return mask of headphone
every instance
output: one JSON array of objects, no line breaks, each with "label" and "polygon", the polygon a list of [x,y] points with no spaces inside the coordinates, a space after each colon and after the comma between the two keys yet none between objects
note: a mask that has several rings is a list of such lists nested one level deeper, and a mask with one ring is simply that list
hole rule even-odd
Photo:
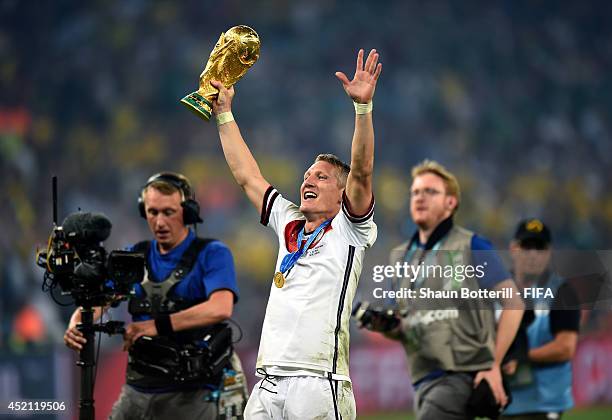
[{"label": "headphone", "polygon": [[155,182],[161,182],[169,184],[173,186],[181,193],[182,197],[181,205],[183,209],[183,223],[186,225],[194,224],[203,222],[200,216],[200,205],[195,199],[195,195],[188,179],[184,176],[180,174],[172,172],[160,172],[150,177],[142,188],[138,200],[138,207],[141,217],[146,218],[146,212],[143,197],[146,188]]}]

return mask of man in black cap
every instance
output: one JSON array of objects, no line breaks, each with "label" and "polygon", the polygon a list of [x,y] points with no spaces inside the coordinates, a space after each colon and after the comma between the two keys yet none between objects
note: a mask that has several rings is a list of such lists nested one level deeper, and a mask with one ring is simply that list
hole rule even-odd
[{"label": "man in black cap", "polygon": [[[526,299],[526,308],[533,309],[532,322],[523,326],[527,344],[522,356],[510,361],[504,365],[504,372],[507,376],[513,399],[504,412],[503,418],[514,419],[559,419],[563,412],[573,407],[571,361],[576,349],[580,319],[577,296],[571,286],[551,269],[551,232],[540,219],[532,218],[521,221],[510,244],[510,252],[513,264],[513,278]],[[524,293],[527,288],[537,292]]]},{"label": "man in black cap", "polygon": [[514,237],[510,245],[510,249],[513,260],[515,275],[520,277],[516,281],[522,287],[533,287],[537,286],[536,282],[543,274],[548,272],[548,268],[551,256],[551,234],[549,228],[538,219],[533,218],[521,221],[517,227]]}]

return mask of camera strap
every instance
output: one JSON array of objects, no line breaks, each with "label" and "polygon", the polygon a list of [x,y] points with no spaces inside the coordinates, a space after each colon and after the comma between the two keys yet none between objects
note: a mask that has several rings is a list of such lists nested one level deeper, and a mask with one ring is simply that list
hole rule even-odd
[{"label": "camera strap", "polygon": [[[150,241],[142,241],[134,245],[133,250],[144,253],[147,258],[145,258],[147,270],[145,278],[141,285],[145,293],[145,297],[139,298],[130,298],[129,311],[132,315],[141,314],[149,314],[154,316],[160,313],[174,313],[189,306],[180,305],[181,302],[169,298],[169,291],[191,271],[197,260],[198,256],[206,247],[210,243],[216,239],[196,237],[185,251],[181,257],[175,268],[167,278],[161,281],[155,277],[150,267],[148,256],[152,242]],[[188,302],[187,305],[192,306]]]}]

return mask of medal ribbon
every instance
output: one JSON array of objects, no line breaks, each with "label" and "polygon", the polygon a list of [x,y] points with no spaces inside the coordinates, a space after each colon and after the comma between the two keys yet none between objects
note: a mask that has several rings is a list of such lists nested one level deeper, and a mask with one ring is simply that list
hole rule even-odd
[{"label": "medal ribbon", "polygon": [[328,219],[318,226],[302,247],[302,245],[304,228],[299,232],[297,240],[298,249],[296,252],[290,253],[284,256],[279,269],[283,275],[287,272],[294,266],[297,261],[310,246],[321,231],[328,225],[329,225],[332,219]]}]

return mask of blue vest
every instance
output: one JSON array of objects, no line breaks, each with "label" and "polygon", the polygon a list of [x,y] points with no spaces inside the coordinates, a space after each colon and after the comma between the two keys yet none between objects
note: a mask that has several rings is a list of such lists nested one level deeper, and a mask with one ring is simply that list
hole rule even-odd
[{"label": "blue vest", "polygon": [[[503,413],[509,415],[539,412],[560,412],[565,411],[573,407],[572,386],[572,369],[570,360],[565,362],[540,364],[532,364],[531,369],[534,380],[529,384],[521,386],[511,387],[513,400]],[[550,326],[550,310],[554,297],[533,299],[535,318],[527,330],[529,348],[536,348],[550,342],[554,339]],[[564,280],[553,273],[543,287],[550,288],[555,297]]]}]

